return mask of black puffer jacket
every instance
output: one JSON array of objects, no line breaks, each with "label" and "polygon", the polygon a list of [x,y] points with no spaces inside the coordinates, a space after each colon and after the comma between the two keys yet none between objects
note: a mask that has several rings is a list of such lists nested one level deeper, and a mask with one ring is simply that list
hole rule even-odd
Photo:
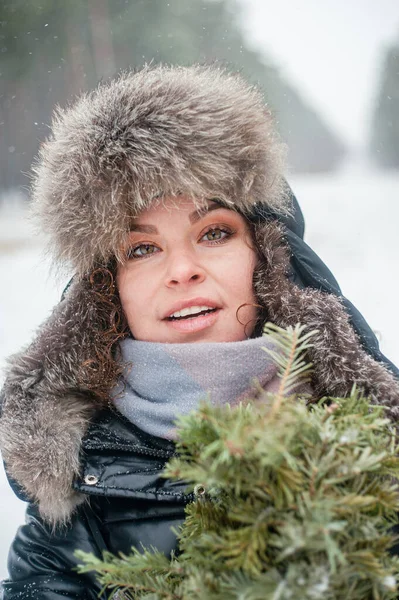
[{"label": "black puffer jacket", "polygon": [[[75,489],[88,496],[88,501],[80,505],[68,526],[58,526],[54,532],[51,526],[44,523],[34,504],[29,505],[27,512],[27,523],[19,529],[9,555],[10,581],[4,582],[4,600],[60,600],[66,597],[90,600],[97,598],[101,589],[93,574],[79,575],[73,570],[77,563],[73,553],[78,548],[101,556],[102,550],[129,553],[131,547],[154,546],[168,555],[176,546],[176,538],[170,527],[177,527],[184,519],[184,506],[192,497],[185,494],[185,484],[180,485],[159,477],[167,459],[175,453],[173,443],[146,434],[117,414],[105,410],[93,422],[82,444],[82,474],[74,483]],[[22,499],[26,499],[14,482],[14,489]]]}]

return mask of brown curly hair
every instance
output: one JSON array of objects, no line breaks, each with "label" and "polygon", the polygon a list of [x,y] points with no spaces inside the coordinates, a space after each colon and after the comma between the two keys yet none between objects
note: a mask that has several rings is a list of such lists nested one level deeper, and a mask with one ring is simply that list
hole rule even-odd
[{"label": "brown curly hair", "polygon": [[80,381],[95,397],[101,404],[109,402],[109,393],[124,369],[119,360],[118,342],[127,337],[130,333],[127,321],[121,303],[116,283],[117,264],[116,259],[112,259],[108,265],[96,267],[85,279],[89,300],[95,308],[97,317],[96,322],[96,329],[93,333],[96,342],[92,344],[94,355],[83,361],[80,367]]}]

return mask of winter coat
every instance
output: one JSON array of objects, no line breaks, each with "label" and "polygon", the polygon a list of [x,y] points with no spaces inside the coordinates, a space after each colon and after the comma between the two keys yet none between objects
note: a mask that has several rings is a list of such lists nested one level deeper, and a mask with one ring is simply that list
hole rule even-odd
[{"label": "winter coat", "polygon": [[265,108],[261,95],[238,76],[228,75],[212,67],[180,68],[156,67],[125,75],[80,100],[76,106],[57,114],[51,138],[43,145],[34,183],[34,199],[50,237],[55,255],[62,261],[69,261],[77,275],[62,299],[28,348],[11,359],[1,397],[0,447],[10,482],[18,496],[29,502],[26,524],[18,530],[9,558],[10,578],[3,583],[4,600],[59,600],[63,598],[96,599],[99,588],[92,575],[76,575],[74,550],[78,548],[100,556],[103,549],[128,552],[131,546],[151,545],[169,553],[176,545],[170,526],[180,524],[188,498],[183,485],[159,477],[164,464],[174,451],[173,443],[144,434],[109,407],[98,394],[102,371],[93,368],[89,385],[82,375],[82,365],[91,365],[103,341],[103,329],[108,327],[101,301],[91,274],[117,257],[133,218],[162,194],[218,199],[223,205],[238,211],[252,223],[259,259],[254,275],[254,291],[266,319],[284,328],[299,323],[316,332],[308,358],[314,363],[313,386],[316,395],[346,395],[356,382],[376,403],[383,402],[393,420],[399,417],[398,370],[380,353],[376,338],[355,308],[342,297],[338,284],[323,263],[303,242],[303,218],[284,181],[281,145],[275,135],[270,114]]},{"label": "winter coat", "polygon": [[[78,548],[100,557],[103,550],[128,553],[132,547],[152,546],[169,555],[172,550],[177,550],[175,534],[171,531],[171,527],[178,527],[184,518],[184,506],[193,497],[184,493],[186,485],[173,483],[160,477],[164,464],[174,453],[173,443],[144,433],[119,414],[104,410],[93,421],[82,443],[81,474],[74,482],[73,486],[76,491],[86,496],[87,500],[78,507],[67,526],[58,525],[55,530],[44,522],[34,504],[29,504],[26,515],[26,524],[19,529],[11,548],[9,558],[10,579],[3,584],[4,600],[60,600],[65,597],[92,600],[97,598],[101,588],[92,573],[80,575],[73,571],[78,562],[73,552]],[[24,498],[17,489],[14,482],[14,489]]]}]

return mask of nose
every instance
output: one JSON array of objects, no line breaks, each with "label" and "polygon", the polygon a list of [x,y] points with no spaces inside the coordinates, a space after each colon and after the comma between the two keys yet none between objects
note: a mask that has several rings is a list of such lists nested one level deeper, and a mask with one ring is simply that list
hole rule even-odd
[{"label": "nose", "polygon": [[191,285],[197,283],[201,283],[205,278],[205,271],[200,264],[198,259],[193,251],[185,250],[186,251],[181,250],[173,252],[168,258],[166,280],[165,282],[168,287],[175,287],[183,285]]}]

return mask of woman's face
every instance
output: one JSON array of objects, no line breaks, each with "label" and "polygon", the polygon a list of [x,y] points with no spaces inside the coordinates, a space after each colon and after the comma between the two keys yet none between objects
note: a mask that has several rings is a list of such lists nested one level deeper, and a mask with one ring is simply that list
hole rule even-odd
[{"label": "woman's face", "polygon": [[132,335],[136,340],[169,343],[241,341],[250,336],[254,329],[257,312],[253,288],[253,274],[257,259],[246,220],[240,215],[209,200],[205,208],[198,211],[192,200],[180,196],[167,198],[162,202],[144,211],[136,218],[124,247],[126,262],[118,266],[117,283],[122,304]]}]

